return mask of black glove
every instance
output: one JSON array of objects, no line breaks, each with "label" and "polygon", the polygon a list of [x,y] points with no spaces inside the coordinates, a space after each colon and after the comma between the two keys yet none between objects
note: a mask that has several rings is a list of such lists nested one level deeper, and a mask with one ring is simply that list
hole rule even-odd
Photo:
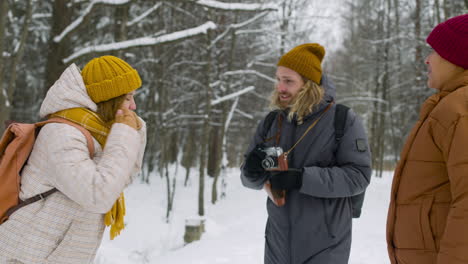
[{"label": "black glove", "polygon": [[299,189],[302,185],[303,170],[301,169],[297,169],[291,168],[286,171],[271,171],[270,174],[270,181],[272,188],[273,189],[280,190],[284,190]]},{"label": "black glove", "polygon": [[262,161],[266,158],[266,154],[263,150],[265,145],[261,144],[257,144],[254,148],[250,153],[248,153],[245,160],[244,169],[247,173],[246,174],[247,177],[254,178],[259,178],[263,176],[266,172],[264,168],[262,166]]}]

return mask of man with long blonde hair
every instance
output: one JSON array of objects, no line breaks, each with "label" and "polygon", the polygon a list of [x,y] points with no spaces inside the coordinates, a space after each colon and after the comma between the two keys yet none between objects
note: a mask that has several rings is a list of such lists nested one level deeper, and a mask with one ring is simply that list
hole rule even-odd
[{"label": "man with long blonde hair", "polygon": [[348,262],[351,242],[351,228],[353,215],[352,198],[363,194],[370,181],[371,169],[370,153],[363,125],[352,110],[347,110],[342,131],[335,130],[335,114],[338,108],[334,103],[335,91],[334,87],[322,73],[321,63],[325,54],[324,48],[317,43],[299,45],[282,56],[278,63],[276,74],[277,83],[271,99],[271,106],[276,110],[270,114],[259,124],[254,137],[248,149],[244,163],[241,169],[241,179],[244,186],[254,189],[265,189],[269,197],[267,201],[268,218],[265,237],[265,264],[316,264],[325,263],[344,264]]}]

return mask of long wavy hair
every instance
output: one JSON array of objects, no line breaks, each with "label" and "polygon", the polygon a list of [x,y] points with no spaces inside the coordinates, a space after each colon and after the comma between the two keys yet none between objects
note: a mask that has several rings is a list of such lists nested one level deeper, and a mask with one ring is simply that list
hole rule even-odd
[{"label": "long wavy hair", "polygon": [[298,124],[302,124],[304,117],[311,113],[315,106],[319,105],[323,98],[325,93],[324,89],[318,84],[306,78],[302,77],[304,84],[296,95],[292,100],[288,106],[282,105],[279,99],[279,93],[276,86],[271,96],[270,101],[270,108],[284,110],[289,109],[288,118],[289,122],[293,120],[294,116],[296,116]]}]

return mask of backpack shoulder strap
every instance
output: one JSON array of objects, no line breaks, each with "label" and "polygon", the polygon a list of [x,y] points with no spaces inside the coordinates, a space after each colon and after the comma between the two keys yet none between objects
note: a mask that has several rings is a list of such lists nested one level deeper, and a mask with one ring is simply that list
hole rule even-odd
[{"label": "backpack shoulder strap", "polygon": [[334,122],[335,134],[335,140],[339,142],[344,135],[344,133],[347,117],[348,111],[350,108],[346,106],[341,104],[337,104],[336,107]]},{"label": "backpack shoulder strap", "polygon": [[[33,124],[16,124],[23,134],[30,126],[32,131],[34,129],[31,127],[39,128],[47,124],[52,123],[63,123],[74,127],[78,129],[86,138],[89,152],[91,159],[94,155],[94,145],[93,138],[91,134],[88,130],[81,126],[75,123],[65,119],[56,117],[58,118],[52,118],[45,121],[40,122]],[[0,218],[0,224],[7,220],[9,216],[19,209],[25,206],[33,203],[40,200],[44,199],[50,195],[58,191],[56,188],[52,188],[51,190],[41,193],[22,201],[20,200],[18,204],[10,208],[5,212],[4,216]],[[4,144],[0,143],[0,148],[2,148]],[[2,137],[2,141],[8,141],[8,139],[3,139]],[[8,132],[10,128],[9,126]]]},{"label": "backpack shoulder strap", "polygon": [[280,111],[276,110],[268,113],[264,120],[263,127],[262,135],[261,135],[264,140],[266,140],[266,138],[271,127],[279,112]]},{"label": "backpack shoulder strap", "polygon": [[48,119],[48,120],[36,123],[36,127],[41,127],[49,123],[63,123],[74,127],[80,131],[86,137],[88,149],[90,154],[90,157],[93,158],[95,149],[94,148],[94,143],[93,138],[91,134],[87,129],[82,126],[78,124],[63,118],[55,117]]},{"label": "backpack shoulder strap", "polygon": [[[336,107],[335,117],[334,121],[335,133],[335,138],[337,143],[339,142],[344,135],[344,130],[346,123],[348,111],[350,108],[346,106],[341,104],[337,104]],[[364,192],[357,195],[351,197],[352,209],[352,217],[354,218],[358,218],[360,217],[363,204],[364,200],[365,192]]]},{"label": "backpack shoulder strap", "polygon": [[43,193],[38,194],[25,200],[20,200],[18,197],[19,202],[18,204],[8,209],[0,220],[0,224],[7,220],[12,214],[21,208],[28,205],[40,200],[44,199],[54,193],[58,191],[58,189],[54,188],[52,188],[52,189]]}]

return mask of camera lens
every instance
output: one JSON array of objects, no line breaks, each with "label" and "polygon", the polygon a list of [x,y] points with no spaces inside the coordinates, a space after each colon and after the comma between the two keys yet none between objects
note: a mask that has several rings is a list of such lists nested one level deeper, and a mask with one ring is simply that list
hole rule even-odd
[{"label": "camera lens", "polygon": [[275,161],[270,157],[266,157],[262,162],[262,167],[265,169],[269,169],[274,167],[275,163]]}]

